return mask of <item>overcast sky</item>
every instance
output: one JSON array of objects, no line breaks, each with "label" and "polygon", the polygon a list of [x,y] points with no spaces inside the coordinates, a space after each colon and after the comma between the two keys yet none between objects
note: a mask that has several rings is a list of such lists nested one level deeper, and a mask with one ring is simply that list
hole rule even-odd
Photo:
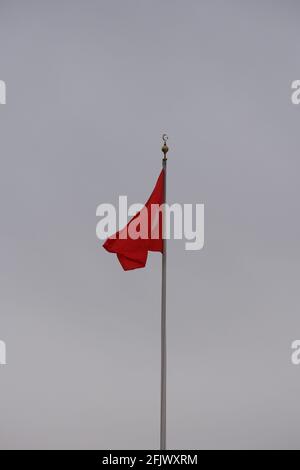
[{"label": "overcast sky", "polygon": [[7,345],[7,366],[0,366],[0,448],[154,449],[159,445],[160,343],[160,308],[161,256],[152,252],[145,270],[124,273],[114,255],[105,252],[96,237],[96,207],[103,202],[117,203],[119,195],[127,195],[129,203],[146,202],[161,168],[161,134],[169,133],[168,202],[205,203],[205,245],[203,251],[185,251],[183,241],[169,242],[167,307],[168,331],[168,448],[192,449],[241,448],[300,448],[300,368],[291,365],[291,342],[300,337],[299,288],[300,251],[299,188],[300,154],[299,131],[300,107],[291,105],[291,82],[300,78],[300,3],[295,0],[226,0],[111,0],[0,1],[0,78],[7,84],[7,105],[0,105],[0,215],[0,337]]}]

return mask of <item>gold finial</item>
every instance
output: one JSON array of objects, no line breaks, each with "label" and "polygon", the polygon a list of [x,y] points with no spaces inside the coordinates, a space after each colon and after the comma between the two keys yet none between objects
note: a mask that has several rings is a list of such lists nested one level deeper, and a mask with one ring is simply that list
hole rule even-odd
[{"label": "gold finial", "polygon": [[164,154],[164,160],[168,159],[166,155],[169,149],[167,145],[167,142],[168,138],[167,134],[163,134],[162,138],[164,143],[162,147],[162,151]]}]

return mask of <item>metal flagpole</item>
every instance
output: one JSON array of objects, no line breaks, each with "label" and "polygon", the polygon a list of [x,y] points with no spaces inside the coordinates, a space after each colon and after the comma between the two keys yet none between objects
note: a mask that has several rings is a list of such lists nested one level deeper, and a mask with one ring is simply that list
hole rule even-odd
[{"label": "metal flagpole", "polygon": [[[165,208],[163,208],[163,242],[162,265],[162,282],[161,305],[161,409],[160,432],[160,450],[166,450],[166,389],[167,367],[166,335],[166,276],[167,246],[167,242],[164,237],[165,229]],[[162,151],[164,155],[162,161],[162,165],[164,172],[164,188],[163,203],[166,204],[166,188],[167,166],[167,153],[169,149],[166,142],[168,138],[166,134],[162,135],[163,143]]]}]

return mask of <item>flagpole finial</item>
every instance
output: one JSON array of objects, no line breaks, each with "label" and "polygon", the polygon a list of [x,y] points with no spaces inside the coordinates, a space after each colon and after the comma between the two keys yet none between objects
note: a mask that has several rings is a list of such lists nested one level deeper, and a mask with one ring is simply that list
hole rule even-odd
[{"label": "flagpole finial", "polygon": [[164,155],[164,158],[162,159],[166,160],[167,158],[167,156],[166,155],[169,149],[167,145],[167,142],[168,138],[167,134],[163,134],[162,137],[163,142],[162,151]]}]

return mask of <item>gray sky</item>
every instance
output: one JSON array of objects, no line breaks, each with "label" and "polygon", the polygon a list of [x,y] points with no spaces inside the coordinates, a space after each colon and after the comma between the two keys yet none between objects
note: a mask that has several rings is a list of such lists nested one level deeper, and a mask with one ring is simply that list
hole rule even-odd
[{"label": "gray sky", "polygon": [[300,448],[300,370],[290,364],[290,343],[300,335],[299,294],[299,169],[299,107],[291,105],[291,82],[299,78],[300,6],[298,1],[179,0],[120,0],[0,1],[0,78],[7,83],[7,104],[0,107],[0,137],[1,153],[0,198],[1,227],[0,238],[0,339],[6,341],[8,365],[0,367],[0,448],[97,448],[102,449],[157,448],[159,444],[160,288],[160,254],[151,253],[146,270],[124,273],[113,255],[105,253],[95,235],[97,205],[103,202],[116,203],[120,194],[127,194],[130,203],[147,201],[161,167],[161,133],[169,133],[168,202],[205,203],[205,248],[200,252],[186,252],[182,241],[169,242],[168,277],[168,448],[194,449],[239,448]]}]

